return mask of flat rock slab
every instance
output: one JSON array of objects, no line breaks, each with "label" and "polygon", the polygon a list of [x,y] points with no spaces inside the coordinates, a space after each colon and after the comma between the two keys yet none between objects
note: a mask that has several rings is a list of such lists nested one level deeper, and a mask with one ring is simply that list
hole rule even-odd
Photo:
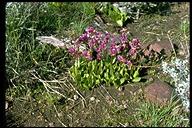
[{"label": "flat rock slab", "polygon": [[166,105],[167,101],[169,101],[171,98],[173,92],[173,88],[166,83],[159,80],[155,80],[152,84],[148,85],[144,90],[144,95],[146,99],[147,100],[159,105]]},{"label": "flat rock slab", "polygon": [[149,47],[150,48],[146,50],[148,51],[145,52],[145,55],[148,55],[151,51],[152,50],[159,53],[164,49],[166,54],[169,55],[170,55],[172,50],[173,50],[171,43],[169,41],[165,40],[166,41],[154,42],[147,44],[142,44],[141,48],[147,49],[145,48]]}]

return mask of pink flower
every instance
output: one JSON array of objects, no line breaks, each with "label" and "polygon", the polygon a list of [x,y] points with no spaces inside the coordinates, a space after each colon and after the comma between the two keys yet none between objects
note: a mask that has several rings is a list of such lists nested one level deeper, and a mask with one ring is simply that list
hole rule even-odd
[{"label": "pink flower", "polygon": [[98,52],[100,52],[106,49],[106,42],[104,40],[98,47],[96,50]]},{"label": "pink flower", "polygon": [[117,54],[118,50],[116,47],[118,47],[116,45],[112,43],[110,48],[110,52],[111,56],[115,56]]},{"label": "pink flower", "polygon": [[106,47],[106,42],[105,41],[101,43],[99,47],[102,49],[105,49]]},{"label": "pink flower", "polygon": [[127,60],[126,60],[125,64],[127,65],[131,65],[133,63],[131,61]]},{"label": "pink flower", "polygon": [[136,38],[132,39],[132,41],[130,43],[131,48],[139,48],[140,46],[140,40]]},{"label": "pink flower", "polygon": [[105,36],[105,40],[108,41],[110,37],[110,33],[106,32]]},{"label": "pink flower", "polygon": [[96,32],[95,38],[98,42],[99,39],[101,39],[102,33],[100,32]]},{"label": "pink flower", "polygon": [[94,39],[92,39],[88,42],[89,48],[95,47],[94,46],[96,43],[97,42],[96,39],[92,38]]},{"label": "pink flower", "polygon": [[118,54],[117,59],[120,63],[121,62],[125,63],[126,61],[126,60],[123,56],[119,55]]},{"label": "pink flower", "polygon": [[88,39],[88,34],[86,33],[82,34],[78,39],[78,41],[84,41]]},{"label": "pink flower", "polygon": [[88,27],[86,30],[87,33],[91,33],[95,32],[95,29],[92,27]]},{"label": "pink flower", "polygon": [[96,50],[97,52],[101,52],[102,50],[99,46]]},{"label": "pink flower", "polygon": [[127,41],[127,37],[126,33],[121,33],[120,39],[121,43],[126,43]]},{"label": "pink flower", "polygon": [[75,54],[76,50],[74,47],[70,47],[69,49],[68,47],[68,52],[71,54]]},{"label": "pink flower", "polygon": [[132,62],[123,57],[124,56],[118,55],[117,58],[118,61],[124,63],[129,66],[133,63]]},{"label": "pink flower", "polygon": [[118,46],[118,52],[125,50],[126,46],[125,42],[124,44]]},{"label": "pink flower", "polygon": [[101,60],[101,53],[97,53],[97,60]]},{"label": "pink flower", "polygon": [[82,53],[82,54],[86,59],[91,60],[92,60],[91,52],[89,51],[84,50]]},{"label": "pink flower", "polygon": [[129,55],[135,55],[137,51],[136,52],[136,48],[131,48],[129,51]]}]

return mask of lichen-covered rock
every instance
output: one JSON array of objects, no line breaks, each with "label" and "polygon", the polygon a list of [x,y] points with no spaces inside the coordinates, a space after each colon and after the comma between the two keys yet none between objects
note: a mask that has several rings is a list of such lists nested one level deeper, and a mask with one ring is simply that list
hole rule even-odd
[{"label": "lichen-covered rock", "polygon": [[167,102],[168,101],[170,100],[173,92],[173,88],[166,83],[159,80],[155,80],[152,84],[148,85],[144,90],[144,95],[146,99],[146,100],[150,101],[159,105],[165,105]]}]

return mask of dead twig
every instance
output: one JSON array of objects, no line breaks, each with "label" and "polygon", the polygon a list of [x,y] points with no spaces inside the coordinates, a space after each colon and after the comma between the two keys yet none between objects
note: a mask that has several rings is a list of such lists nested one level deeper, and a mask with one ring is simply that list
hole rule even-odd
[{"label": "dead twig", "polygon": [[86,104],[86,100],[85,99],[78,90],[77,91],[68,79],[66,79],[75,92],[79,95],[82,99],[83,108],[85,108]]},{"label": "dead twig", "polygon": [[155,65],[151,66],[145,65],[147,66],[142,66],[132,65],[135,67],[147,68],[150,67],[158,67],[162,65]]},{"label": "dead twig", "polygon": [[115,102],[116,102],[116,98],[115,100],[111,95],[105,88],[102,84],[101,86],[105,91],[113,100]]},{"label": "dead twig", "polygon": [[159,36],[162,34],[158,34],[151,32],[145,32],[143,33],[151,34]]},{"label": "dead twig", "polygon": [[176,58],[176,52],[174,48],[174,46],[171,39],[169,35],[170,31],[168,31],[167,36],[171,45],[174,52]]},{"label": "dead twig", "polygon": [[[73,108],[78,105],[81,101],[77,102],[76,104],[69,108],[69,110]],[[90,93],[90,95],[84,98],[85,99],[86,99],[92,95]]]},{"label": "dead twig", "polygon": [[62,126],[67,127],[59,118],[60,117],[55,105],[54,104],[54,108],[57,114],[58,118],[57,118],[58,120],[62,125]]},{"label": "dead twig", "polygon": [[[39,78],[40,76],[38,77],[35,74],[31,73],[35,78],[38,79],[39,81],[42,82],[46,90],[47,90],[47,92],[51,92],[51,91],[62,96],[63,97],[68,100],[74,101],[73,99],[69,98],[66,97],[66,96],[53,89],[53,88],[50,87],[50,85],[45,80],[43,80],[41,78]],[[52,90],[50,91],[50,90]]]}]

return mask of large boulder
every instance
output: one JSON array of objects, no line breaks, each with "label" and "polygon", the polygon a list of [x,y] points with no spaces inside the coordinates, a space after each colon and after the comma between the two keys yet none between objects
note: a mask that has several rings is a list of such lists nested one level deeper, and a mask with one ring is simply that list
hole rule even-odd
[{"label": "large boulder", "polygon": [[147,100],[159,105],[165,105],[167,102],[168,101],[170,100],[173,92],[173,88],[167,84],[168,83],[162,82],[163,81],[156,79],[158,80],[156,80],[151,84],[147,86],[144,90],[144,95],[146,99]]}]

